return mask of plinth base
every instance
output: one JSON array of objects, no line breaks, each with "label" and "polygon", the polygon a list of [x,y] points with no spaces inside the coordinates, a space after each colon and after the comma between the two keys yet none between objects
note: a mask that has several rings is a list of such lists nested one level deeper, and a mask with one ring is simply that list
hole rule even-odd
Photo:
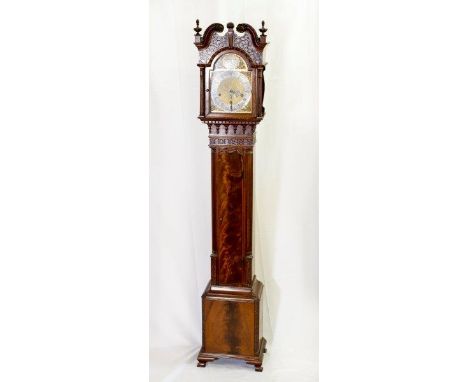
[{"label": "plinth base", "polygon": [[228,358],[244,360],[249,364],[254,365],[256,371],[262,371],[263,356],[266,351],[266,341],[262,334],[262,303],[261,299],[263,288],[263,284],[254,278],[251,288],[244,288],[213,286],[209,283],[202,297],[203,342],[202,347],[197,358],[199,367],[205,367],[207,362],[213,361],[219,358]]},{"label": "plinth base", "polygon": [[268,352],[267,351],[266,346],[266,340],[262,337],[258,354],[254,356],[247,356],[230,354],[222,353],[211,353],[203,352],[201,348],[197,358],[198,362],[197,367],[205,367],[207,362],[215,361],[220,358],[234,359],[245,360],[247,364],[254,365],[257,372],[262,372],[263,368],[262,366],[264,353]]}]

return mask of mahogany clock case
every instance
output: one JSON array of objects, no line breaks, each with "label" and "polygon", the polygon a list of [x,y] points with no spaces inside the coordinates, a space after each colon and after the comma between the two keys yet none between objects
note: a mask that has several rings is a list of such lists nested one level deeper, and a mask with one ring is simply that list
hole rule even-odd
[{"label": "mahogany clock case", "polygon": [[[255,278],[252,245],[253,169],[253,159],[256,126],[264,116],[263,98],[264,86],[263,73],[265,66],[263,59],[263,50],[266,45],[266,29],[263,22],[260,37],[249,24],[239,24],[234,32],[234,23],[228,23],[226,33],[223,25],[216,23],[208,26],[202,36],[197,19],[195,45],[199,52],[200,100],[199,119],[207,125],[211,152],[212,223],[211,277],[202,298],[202,345],[198,358],[198,367],[205,367],[207,362],[222,358],[232,358],[241,359],[255,366],[255,371],[262,371],[263,355],[266,350],[266,341],[262,333],[262,300],[263,284]],[[251,108],[246,112],[233,112],[233,85],[230,90],[231,94],[230,109],[213,112],[211,102],[212,73],[218,60],[227,54],[236,55],[245,62],[251,83],[239,93],[250,91]],[[229,79],[232,85],[235,79]]]}]

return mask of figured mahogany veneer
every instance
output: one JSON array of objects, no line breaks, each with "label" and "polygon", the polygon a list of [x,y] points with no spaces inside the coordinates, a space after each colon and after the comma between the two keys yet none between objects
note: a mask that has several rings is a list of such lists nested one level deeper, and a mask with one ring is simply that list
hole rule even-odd
[{"label": "figured mahogany veneer", "polygon": [[253,162],[253,153],[251,149],[226,149],[213,149],[212,154],[212,174],[213,256],[212,261],[214,261],[212,279],[214,284],[237,286],[251,286],[252,280],[252,188]]},{"label": "figured mahogany veneer", "polygon": [[[208,125],[211,154],[212,210],[212,235],[211,278],[202,297],[202,345],[198,358],[198,367],[205,367],[207,362],[222,358],[230,358],[241,359],[255,366],[255,371],[262,371],[263,355],[266,351],[266,341],[262,335],[262,299],[263,285],[254,275],[252,244],[253,162],[256,126],[264,117],[263,98],[264,81],[263,74],[265,67],[263,60],[263,49],[266,44],[266,29],[263,22],[260,37],[249,24],[239,24],[236,29],[240,34],[234,33],[234,24],[228,22],[226,34],[222,35],[224,28],[223,24],[211,24],[201,36],[201,29],[197,20],[195,44],[199,51],[200,83],[200,119]],[[209,72],[218,58],[225,53],[235,53],[242,57],[248,66],[252,76],[252,110],[246,113],[210,112]]]},{"label": "figured mahogany veneer", "polygon": [[207,362],[222,358],[233,358],[242,359],[255,366],[257,371],[262,371],[263,355],[266,351],[266,341],[262,335],[262,312],[261,299],[263,288],[263,284],[254,278],[252,288],[245,288],[244,293],[228,288],[222,291],[214,290],[209,283],[202,297],[203,331],[203,345],[198,356],[198,366],[204,367]]}]

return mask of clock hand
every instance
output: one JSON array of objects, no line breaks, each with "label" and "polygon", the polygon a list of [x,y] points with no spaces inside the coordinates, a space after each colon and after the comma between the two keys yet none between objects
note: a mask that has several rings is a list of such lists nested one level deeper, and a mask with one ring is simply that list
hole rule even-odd
[{"label": "clock hand", "polygon": [[233,95],[238,96],[242,95],[240,94],[242,93],[238,90],[232,90],[232,88],[229,92],[231,96],[231,99]]},{"label": "clock hand", "polygon": [[232,106],[233,92],[235,92],[231,89],[232,90],[229,90],[230,101],[231,105],[231,109],[232,111]]}]

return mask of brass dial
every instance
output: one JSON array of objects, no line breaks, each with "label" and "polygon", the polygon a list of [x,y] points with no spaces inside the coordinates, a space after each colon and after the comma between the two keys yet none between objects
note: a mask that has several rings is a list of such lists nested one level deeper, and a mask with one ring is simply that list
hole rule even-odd
[{"label": "brass dial", "polygon": [[214,105],[219,109],[225,112],[236,112],[243,109],[251,99],[251,85],[248,77],[244,74],[238,71],[232,71],[231,70],[219,72],[214,74],[212,84],[211,95]]},{"label": "brass dial", "polygon": [[211,112],[234,113],[247,113],[251,112],[252,85],[252,79],[251,74],[245,62],[239,55],[232,53],[226,53],[219,58],[215,64],[214,69],[211,73],[211,83],[210,87],[211,103]]}]

